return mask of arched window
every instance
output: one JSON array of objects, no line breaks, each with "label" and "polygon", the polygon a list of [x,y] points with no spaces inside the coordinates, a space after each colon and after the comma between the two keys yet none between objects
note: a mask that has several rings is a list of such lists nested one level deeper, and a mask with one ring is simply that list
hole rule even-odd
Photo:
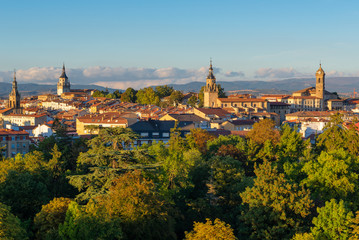
[{"label": "arched window", "polygon": [[322,79],[318,78],[318,83],[320,83],[320,80]]}]

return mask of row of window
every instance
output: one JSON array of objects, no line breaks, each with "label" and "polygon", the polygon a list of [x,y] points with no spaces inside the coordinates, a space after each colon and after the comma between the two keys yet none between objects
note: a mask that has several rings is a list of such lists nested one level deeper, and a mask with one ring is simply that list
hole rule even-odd
[{"label": "row of window", "polygon": [[[11,141],[20,140],[25,140],[26,138],[26,136],[11,136]],[[5,136],[1,137],[0,136],[0,140],[3,141],[7,141],[7,137]]]},{"label": "row of window", "polygon": [[[147,137],[149,136],[149,132],[143,132],[139,134],[141,135],[139,136],[143,137]],[[160,137],[160,133],[158,132],[152,132],[152,137]],[[170,133],[168,132],[164,132],[163,134],[162,132],[162,137],[170,137]]]}]

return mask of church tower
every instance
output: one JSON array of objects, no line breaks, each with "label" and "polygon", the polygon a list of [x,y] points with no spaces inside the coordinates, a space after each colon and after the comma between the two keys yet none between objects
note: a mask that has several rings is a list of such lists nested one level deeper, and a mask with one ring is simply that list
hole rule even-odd
[{"label": "church tower", "polygon": [[20,95],[17,88],[16,73],[16,71],[14,71],[14,76],[12,84],[12,89],[10,94],[9,95],[8,108],[10,108],[14,109],[13,112],[18,113],[20,113]]},{"label": "church tower", "polygon": [[320,66],[316,73],[316,97],[321,99],[324,100],[325,90],[325,73],[320,64]]},{"label": "church tower", "polygon": [[65,72],[65,67],[63,63],[63,66],[62,73],[57,84],[57,93],[60,97],[62,93],[66,92],[70,92],[70,81],[69,83],[68,78]]},{"label": "church tower", "polygon": [[216,84],[216,79],[213,73],[212,62],[212,60],[211,59],[210,64],[209,73],[206,80],[206,84],[204,88],[204,107],[209,108],[213,108],[217,107],[218,89],[217,85]]}]

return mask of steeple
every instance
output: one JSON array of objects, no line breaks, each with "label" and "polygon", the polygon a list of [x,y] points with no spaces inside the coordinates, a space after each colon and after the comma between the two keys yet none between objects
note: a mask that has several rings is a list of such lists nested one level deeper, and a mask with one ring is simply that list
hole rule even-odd
[{"label": "steeple", "polygon": [[68,81],[68,77],[67,77],[65,69],[65,65],[63,63],[62,72],[62,73],[59,79],[57,86],[57,93],[60,97],[62,93],[66,92],[70,92],[70,82]]},{"label": "steeple", "polygon": [[206,79],[206,84],[204,88],[204,107],[217,107],[218,89],[216,82],[216,79],[213,73],[212,59],[210,59],[210,64],[209,71],[208,75]]},{"label": "steeple", "polygon": [[20,95],[17,88],[16,74],[16,70],[14,70],[14,73],[12,85],[12,89],[9,95],[8,109],[9,108],[11,108],[15,109],[15,112],[18,112],[20,108]]},{"label": "steeple", "polygon": [[210,59],[210,63],[209,72],[207,78],[208,79],[214,79],[215,81],[215,77],[213,73],[212,60],[213,59]]},{"label": "steeple", "polygon": [[63,78],[68,79],[68,78],[65,71],[65,66],[63,62],[63,64],[62,73],[60,77],[61,78]]}]

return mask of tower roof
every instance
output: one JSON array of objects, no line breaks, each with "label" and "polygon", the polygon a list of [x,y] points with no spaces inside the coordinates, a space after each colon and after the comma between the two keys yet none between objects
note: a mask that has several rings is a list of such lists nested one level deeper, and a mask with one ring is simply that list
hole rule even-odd
[{"label": "tower roof", "polygon": [[320,64],[319,68],[316,73],[317,74],[325,74],[324,70],[322,69],[321,64]]},{"label": "tower roof", "polygon": [[210,60],[210,64],[209,71],[207,78],[208,79],[215,79],[215,77],[213,73],[212,60]]},{"label": "tower roof", "polygon": [[63,64],[62,74],[61,74],[60,78],[63,78],[67,79],[68,78],[65,71],[65,65]]}]

